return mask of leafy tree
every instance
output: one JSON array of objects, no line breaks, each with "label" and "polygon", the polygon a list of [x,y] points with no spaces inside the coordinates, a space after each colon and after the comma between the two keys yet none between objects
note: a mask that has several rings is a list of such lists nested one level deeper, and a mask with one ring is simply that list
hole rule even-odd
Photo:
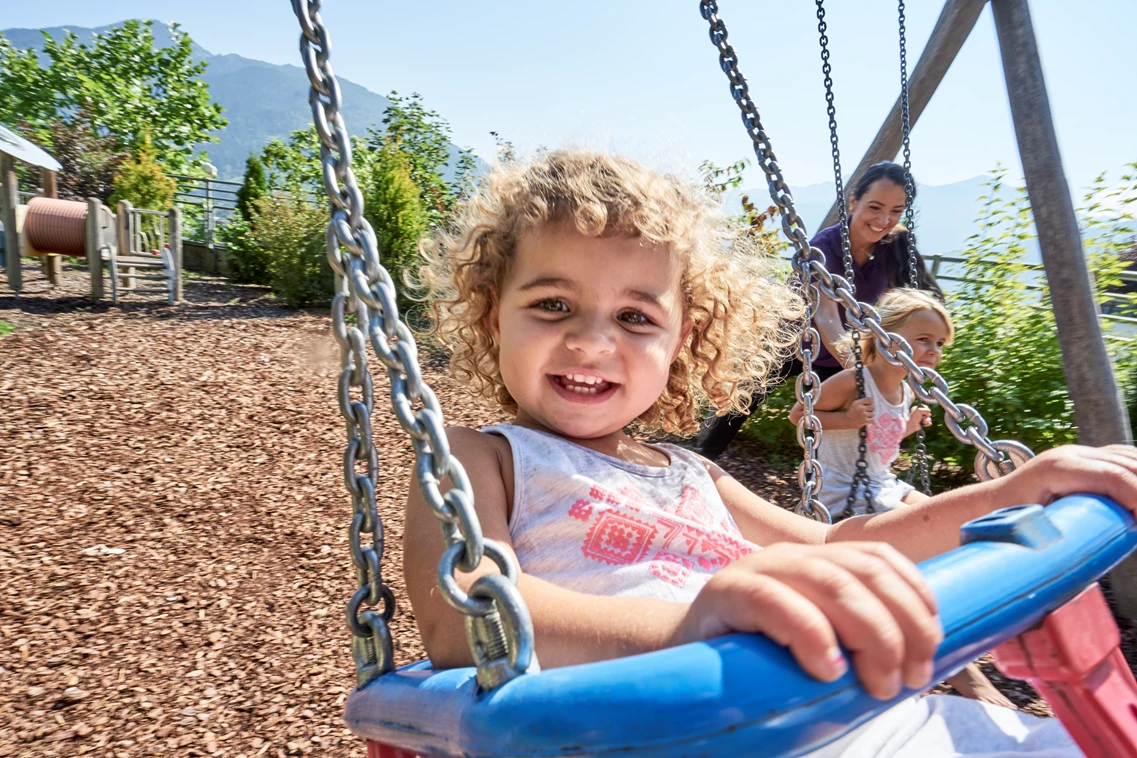
[{"label": "leafy tree", "polygon": [[194,155],[194,145],[217,140],[212,132],[227,125],[220,106],[211,102],[207,85],[200,78],[207,64],[192,62],[192,39],[175,24],[170,27],[173,46],[156,50],[150,22],[131,20],[96,36],[90,45],[80,44],[76,35],[69,32],[58,42],[45,33],[44,53],[48,64],[42,67],[35,49],[19,50],[0,36],[0,121],[13,125],[24,120],[36,133],[49,152],[54,150],[52,123],[74,124],[83,119],[100,135],[114,135],[124,148],[134,153],[143,134],[149,134],[157,161],[173,172],[197,170],[205,160],[204,154]]},{"label": "leafy tree", "polygon": [[271,188],[305,196],[322,195],[324,191],[321,176],[320,143],[314,126],[310,124],[307,128],[293,131],[287,141],[276,139],[269,142],[262,151],[261,158],[267,177],[267,183]]},{"label": "leafy tree", "polygon": [[114,191],[110,198],[111,204],[116,204],[121,200],[127,200],[138,208],[165,211],[171,207],[177,190],[176,182],[165,175],[161,167],[156,160],[155,152],[148,138],[144,137],[137,145],[135,155],[122,165],[120,172],[114,178],[113,187]]},{"label": "leafy tree", "polygon": [[473,177],[475,162],[470,151],[460,151],[452,182],[446,181],[444,173],[450,159],[449,146],[451,132],[448,123],[436,112],[426,109],[418,92],[404,98],[393,90],[388,97],[391,103],[385,111],[382,131],[372,127],[368,132],[367,145],[376,150],[397,149],[406,155],[411,178],[420,191],[422,200],[431,222],[435,224],[442,223],[461,197],[469,188]]},{"label": "leafy tree", "polygon": [[256,155],[250,155],[247,160],[245,173],[242,185],[237,192],[236,206],[241,217],[246,223],[250,221],[254,203],[269,193],[269,187],[264,165],[260,158]]},{"label": "leafy tree", "polygon": [[[770,205],[763,209],[753,203],[748,194],[744,193],[739,197],[742,213],[730,218],[733,225],[754,242],[759,253],[769,256],[779,256],[788,248],[788,243],[781,235],[778,227],[767,228],[766,224],[778,216],[777,207]],[[750,165],[750,160],[744,158],[728,166],[720,167],[709,161],[704,161],[699,168],[703,187],[709,192],[722,197],[741,186],[746,168]]]},{"label": "leafy tree", "polygon": [[[115,135],[101,133],[94,127],[85,111],[80,110],[73,115],[69,123],[54,117],[41,128],[49,134],[46,143],[52,145],[51,154],[62,166],[57,175],[57,185],[59,196],[64,199],[84,200],[91,196],[107,202],[113,190],[114,178],[130,155]],[[38,142],[41,134],[23,121],[16,129],[29,139]]]},{"label": "leafy tree", "polygon": [[412,179],[408,162],[404,154],[398,151],[387,150],[378,152],[372,165],[370,188],[365,201],[365,213],[375,232],[384,265],[392,275],[400,294],[400,308],[405,310],[412,302],[406,295],[402,274],[416,264],[419,243],[427,233],[429,218],[422,204],[420,191]]}]

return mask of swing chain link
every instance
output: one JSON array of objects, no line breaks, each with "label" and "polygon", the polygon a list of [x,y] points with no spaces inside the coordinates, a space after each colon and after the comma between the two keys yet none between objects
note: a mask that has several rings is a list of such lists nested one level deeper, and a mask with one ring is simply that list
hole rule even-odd
[{"label": "swing chain link", "polygon": [[[905,224],[907,231],[908,280],[911,288],[920,288],[918,272],[914,226],[914,202],[915,188],[911,170],[911,149],[910,140],[911,128],[909,98],[909,85],[907,68],[905,0],[898,0],[898,17],[900,60],[901,94],[901,120],[906,200],[905,201]],[[918,472],[922,491],[926,496],[931,494],[928,457],[925,441],[926,433],[922,426],[917,430],[916,439],[910,457],[912,461],[910,471]]]},{"label": "swing chain link", "polygon": [[795,209],[790,189],[784,178],[755,104],[750,96],[748,84],[738,67],[738,56],[728,41],[728,32],[724,23],[717,17],[718,7],[717,0],[700,0],[700,14],[709,24],[709,37],[719,52],[720,67],[729,80],[732,97],[740,109],[742,120],[752,141],[758,164],[766,177],[771,199],[780,212],[783,232],[796,250],[792,263],[798,292],[807,306],[803,321],[803,335],[797,350],[804,369],[795,381],[795,392],[804,409],[798,424],[797,436],[805,454],[797,472],[801,496],[795,512],[831,524],[830,514],[818,498],[823,482],[823,470],[817,456],[822,434],[821,424],[813,408],[820,397],[820,380],[812,365],[815,346],[821,344],[820,335],[812,325],[819,303],[819,295],[811,280],[810,267],[814,254],[820,256],[821,252],[811,248],[803,221]]},{"label": "swing chain link", "polygon": [[[534,668],[532,620],[516,586],[519,571],[514,556],[495,542],[484,539],[474,507],[473,489],[459,461],[450,454],[441,408],[433,391],[423,380],[413,333],[399,317],[393,280],[381,263],[376,235],[363,215],[364,201],[352,170],[352,144],[341,114],[342,92],[328,59],[331,49],[328,33],[319,14],[321,0],[291,0],[301,28],[300,51],[310,83],[309,101],[320,144],[322,181],[332,205],[326,237],[327,257],[337,277],[331,312],[334,336],[342,351],[338,393],[339,411],[346,421],[348,442],[343,455],[344,481],[354,503],[349,539],[358,587],[348,603],[347,614],[359,687],[394,668],[393,642],[389,624],[395,612],[395,596],[381,576],[385,532],[377,509],[378,457],[370,428],[375,396],[365,347],[369,341],[389,377],[391,401],[399,424],[410,435],[416,458],[415,474],[426,504],[441,521],[446,548],[439,570],[440,590],[449,604],[467,617],[467,629],[482,688],[490,689]],[[501,575],[485,575],[476,580],[467,595],[454,577],[457,571],[471,572],[485,555],[501,569]],[[448,476],[454,486],[444,494],[440,485]]]},{"label": "swing chain link", "polygon": [[[845,307],[848,319],[856,329],[873,333],[880,354],[892,364],[904,366],[909,371],[907,380],[918,398],[926,402],[939,404],[945,408],[945,424],[958,440],[978,448],[976,467],[982,480],[1014,471],[1015,462],[1000,449],[1013,445],[1021,461],[1034,455],[1022,444],[1005,441],[993,442],[987,438],[988,426],[976,409],[950,401],[947,382],[934,369],[919,367],[913,359],[911,347],[904,338],[883,328],[878,314],[873,306],[858,301],[848,280],[827,270],[819,250],[811,249],[803,222],[794,207],[792,196],[778,165],[745,79],[738,67],[738,56],[727,40],[727,28],[719,17],[717,0],[700,0],[700,14],[709,23],[711,41],[719,51],[720,66],[730,83],[731,93],[742,114],[742,119],[752,140],[759,165],[767,177],[771,198],[782,214],[782,230],[796,250],[792,264],[809,309],[800,348],[804,371],[797,381],[796,394],[805,409],[797,432],[806,454],[797,476],[802,489],[801,502],[795,510],[827,523],[832,522],[829,512],[816,498],[822,483],[822,468],[815,455],[821,438],[821,426],[812,409],[820,395],[818,378],[812,367],[812,345],[821,341],[811,323],[816,311],[819,292]],[[980,466],[981,459],[992,465]]]},{"label": "swing chain link", "polygon": [[[841,241],[844,272],[852,294],[856,294],[853,260],[839,148],[834,91],[823,0],[816,0],[818,27],[826,99]],[[835,518],[851,515],[859,492],[863,490],[867,513],[876,512],[867,465],[867,425],[862,425],[858,430],[858,454],[852,479],[844,508],[838,514],[833,514]],[[865,398],[865,383],[860,334],[855,333],[852,345],[857,396],[858,400]]]},{"label": "swing chain link", "polygon": [[905,204],[905,225],[907,229],[908,276],[909,286],[916,289],[920,286],[918,272],[914,226],[914,201],[915,189],[911,166],[909,87],[907,69],[905,0],[898,0],[901,89],[901,120],[906,199]]}]

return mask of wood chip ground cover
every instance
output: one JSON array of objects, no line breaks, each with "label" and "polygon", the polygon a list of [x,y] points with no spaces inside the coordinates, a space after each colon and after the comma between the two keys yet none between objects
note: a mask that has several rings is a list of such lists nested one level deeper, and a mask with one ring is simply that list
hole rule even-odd
[{"label": "wood chip ground cover", "polygon": [[[62,288],[52,288],[27,264],[23,295],[0,294],[0,319],[15,326],[0,342],[0,756],[144,756],[164,754],[226,756],[361,756],[362,748],[341,724],[342,705],[354,682],[342,609],[353,585],[345,535],[350,507],[339,468],[345,436],[334,398],[339,362],[326,315],[276,308],[263,290],[197,277],[187,282],[187,303],[172,306],[136,298],[117,307],[85,300],[85,270],[68,268]],[[377,375],[375,433],[381,464],[379,503],[388,534],[384,574],[400,599],[394,627],[399,665],[423,656],[400,576],[402,505],[412,452],[385,407],[385,384]],[[784,505],[793,502],[792,474],[741,446],[723,464],[757,492]],[[443,362],[434,358],[425,369],[452,423],[476,426],[502,420],[497,410],[464,394],[447,376]],[[1047,712],[1024,684],[999,680],[1006,693],[1033,712]],[[1134,631],[1122,625],[1130,648]]]}]

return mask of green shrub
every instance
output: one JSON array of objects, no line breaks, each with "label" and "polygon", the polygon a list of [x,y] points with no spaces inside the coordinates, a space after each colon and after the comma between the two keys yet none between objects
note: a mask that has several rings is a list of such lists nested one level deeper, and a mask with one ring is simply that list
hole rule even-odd
[{"label": "green shrub", "polygon": [[263,197],[256,202],[252,228],[252,237],[267,257],[270,283],[274,291],[285,304],[295,306],[317,305],[329,302],[334,294],[334,274],[326,257],[325,240],[327,213],[324,208],[290,195]]},{"label": "green shrub", "polygon": [[[1037,451],[1076,441],[1078,434],[1066,382],[1053,311],[1045,278],[1026,264],[1027,243],[1034,237],[1031,211],[1024,187],[1007,187],[1003,170],[994,171],[978,222],[978,231],[968,239],[960,286],[948,296],[957,330],[956,343],[947,350],[941,371],[949,383],[953,400],[974,404],[990,425],[990,438],[1015,438]],[[1108,199],[1116,193],[1133,195],[1133,184],[1109,191],[1101,176],[1085,196],[1079,213],[1084,247],[1099,303],[1107,298],[1125,264],[1118,255],[1132,232],[1122,204],[1120,212],[1109,211]],[[939,459],[968,464],[975,452],[954,440],[945,428],[929,437],[929,450]],[[1103,319],[1102,328],[1120,379],[1132,372],[1134,357],[1119,340],[1110,339],[1114,323]],[[1122,315],[1133,310],[1123,304]],[[1032,279],[1038,287],[1027,287]]]},{"label": "green shrub", "polygon": [[418,245],[427,232],[429,219],[420,199],[420,191],[411,177],[409,164],[403,154],[394,150],[385,149],[376,152],[365,197],[365,215],[375,231],[383,264],[391,275],[398,291],[400,310],[405,311],[413,303],[407,296],[403,276],[408,267],[416,266],[418,258]]},{"label": "green shrub", "polygon": [[272,284],[271,265],[271,254],[266,250],[253,233],[252,225],[236,213],[222,225],[217,228],[218,240],[228,248],[229,276],[235,283],[268,285]]},{"label": "green shrub", "polygon": [[175,181],[166,176],[162,167],[157,161],[155,151],[148,138],[143,138],[133,156],[123,163],[113,182],[113,192],[109,199],[113,206],[123,199],[130,202],[137,208],[165,211],[172,206],[177,187]]}]

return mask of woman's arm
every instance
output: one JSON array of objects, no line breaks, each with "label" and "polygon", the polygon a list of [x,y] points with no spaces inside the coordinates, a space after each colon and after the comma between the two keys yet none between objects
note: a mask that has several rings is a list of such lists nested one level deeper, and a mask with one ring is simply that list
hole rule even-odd
[{"label": "woman's arm", "polygon": [[[593,596],[568,590],[522,573],[518,587],[530,610],[535,630],[537,659],[546,668],[618,657],[667,647],[687,612],[688,606],[660,600]],[[436,584],[438,562],[444,548],[438,521],[423,500],[416,481],[411,480],[406,514],[403,557],[404,575],[415,618],[427,652],[436,669],[472,665],[463,616],[447,604]],[[513,466],[509,442],[501,437],[463,428],[447,429],[452,452],[464,464],[475,493],[475,506],[485,537],[504,544],[508,552],[513,553],[508,525],[508,505],[512,499]],[[460,586],[467,591],[479,575],[499,571],[487,557],[473,573],[456,575]],[[452,485],[446,480],[444,491]]]},{"label": "woman's arm", "polygon": [[843,366],[847,366],[850,358],[848,352],[837,349],[837,343],[846,331],[840,317],[837,304],[826,296],[821,296],[813,323],[817,329],[826,348],[838,361]]},{"label": "woman's arm", "polygon": [[[815,414],[819,420],[823,429],[858,429],[873,421],[874,405],[870,398],[857,399],[855,372],[847,368],[822,383],[820,397],[814,408]],[[799,421],[804,411],[802,403],[798,401],[790,411],[789,420],[796,425]]]}]

